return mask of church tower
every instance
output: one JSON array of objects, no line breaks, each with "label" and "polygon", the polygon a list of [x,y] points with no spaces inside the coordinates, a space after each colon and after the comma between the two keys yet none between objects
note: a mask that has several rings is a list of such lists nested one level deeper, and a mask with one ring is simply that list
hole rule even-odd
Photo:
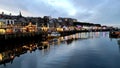
[{"label": "church tower", "polygon": [[21,10],[19,13],[19,17],[22,17]]}]

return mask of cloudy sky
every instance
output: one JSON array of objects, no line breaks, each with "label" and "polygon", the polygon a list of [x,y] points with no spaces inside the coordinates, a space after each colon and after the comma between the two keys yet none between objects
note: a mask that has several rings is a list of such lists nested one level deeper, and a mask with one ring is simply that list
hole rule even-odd
[{"label": "cloudy sky", "polygon": [[66,17],[75,18],[79,20],[79,21],[83,21],[88,22],[101,24],[116,25],[120,25],[120,0],[0,0],[0,14],[3,10],[6,14],[12,13],[14,15],[18,15],[20,10],[22,12],[23,16],[32,16],[36,17],[40,16],[41,17],[45,16],[60,17]]}]

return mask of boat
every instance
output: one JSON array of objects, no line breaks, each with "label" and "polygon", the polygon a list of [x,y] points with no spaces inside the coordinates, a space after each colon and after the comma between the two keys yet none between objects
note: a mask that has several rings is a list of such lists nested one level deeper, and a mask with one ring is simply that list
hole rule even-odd
[{"label": "boat", "polygon": [[112,31],[109,33],[110,37],[114,37],[118,38],[119,37],[120,39],[120,31]]},{"label": "boat", "polygon": [[55,37],[59,37],[60,35],[60,33],[58,32],[52,32],[52,33],[48,35]]}]

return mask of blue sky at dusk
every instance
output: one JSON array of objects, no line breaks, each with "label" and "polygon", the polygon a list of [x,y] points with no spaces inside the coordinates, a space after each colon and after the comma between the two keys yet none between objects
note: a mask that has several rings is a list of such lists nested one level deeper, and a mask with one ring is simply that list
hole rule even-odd
[{"label": "blue sky at dusk", "polygon": [[60,17],[66,17],[75,18],[79,20],[80,21],[84,21],[94,23],[110,25],[120,25],[120,0],[0,0],[0,14],[3,10],[6,14],[12,13],[14,15],[18,15],[20,10],[22,12],[23,16],[32,16],[36,17],[40,16],[41,17],[45,16]]}]

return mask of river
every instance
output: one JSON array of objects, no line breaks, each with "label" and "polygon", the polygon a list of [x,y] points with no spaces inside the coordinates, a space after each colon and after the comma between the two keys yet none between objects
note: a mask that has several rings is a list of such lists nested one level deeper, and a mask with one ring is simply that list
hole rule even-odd
[{"label": "river", "polygon": [[14,49],[9,48],[10,46],[8,48],[4,48],[1,52],[0,50],[0,68],[120,68],[120,38],[109,38],[109,32],[92,32],[88,33],[78,33],[76,34],[63,37],[56,38],[48,41],[38,42],[32,42],[28,44],[25,44],[19,47],[13,48]]}]

